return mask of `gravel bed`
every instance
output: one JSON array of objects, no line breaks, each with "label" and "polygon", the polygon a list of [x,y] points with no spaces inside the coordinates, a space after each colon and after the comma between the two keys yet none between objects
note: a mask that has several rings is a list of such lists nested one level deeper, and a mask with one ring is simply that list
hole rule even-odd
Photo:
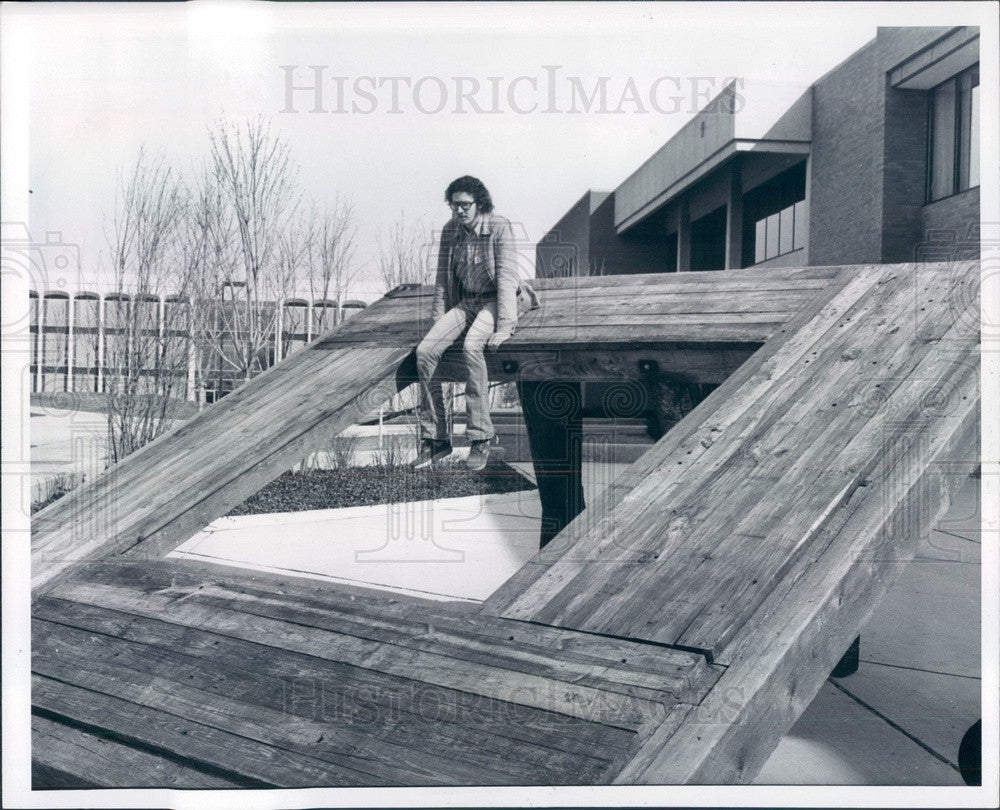
[{"label": "gravel bed", "polygon": [[507,465],[498,462],[489,464],[482,472],[470,472],[458,464],[430,471],[413,471],[406,467],[389,468],[380,466],[352,467],[335,470],[319,470],[283,474],[231,511],[229,516],[324,509],[515,492],[536,489],[529,480]]},{"label": "gravel bed", "polygon": [[[537,487],[510,466],[491,462],[483,472],[471,472],[457,465],[431,471],[413,471],[406,467],[389,468],[380,466],[350,467],[339,470],[317,470],[283,474],[231,511],[229,516],[299,511],[505,493],[532,490]],[[68,490],[56,490],[48,500],[31,505],[32,514],[61,498]]]}]

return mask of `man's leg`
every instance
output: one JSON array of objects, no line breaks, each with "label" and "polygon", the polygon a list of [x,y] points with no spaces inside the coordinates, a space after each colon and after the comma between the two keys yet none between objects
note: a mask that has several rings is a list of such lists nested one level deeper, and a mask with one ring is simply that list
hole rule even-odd
[{"label": "man's leg", "polygon": [[420,394],[419,415],[419,430],[421,439],[448,439],[448,435],[444,409],[442,385],[440,381],[433,379],[444,351],[459,338],[468,324],[470,313],[458,306],[448,311],[434,323],[416,349],[416,361],[418,373]]},{"label": "man's leg", "polygon": [[467,371],[467,379],[465,392],[467,412],[467,437],[471,441],[493,438],[494,430],[490,416],[488,371],[484,351],[486,341],[495,330],[496,316],[496,301],[485,303],[476,315],[463,343],[463,353]]}]

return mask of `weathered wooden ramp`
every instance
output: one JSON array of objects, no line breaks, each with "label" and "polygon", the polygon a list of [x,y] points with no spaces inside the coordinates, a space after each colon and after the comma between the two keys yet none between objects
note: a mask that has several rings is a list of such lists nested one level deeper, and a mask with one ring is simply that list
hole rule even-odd
[{"label": "weathered wooden ramp", "polygon": [[445,604],[160,558],[299,459],[319,436],[338,433],[412,378],[407,359],[426,324],[427,290],[406,291],[382,301],[36,516],[33,544],[33,759],[37,786],[265,786],[738,782],[750,780],[811,698],[947,503],[950,487],[978,461],[978,265],[884,266],[563,280],[540,284],[543,302],[495,358],[496,374],[541,380],[599,373],[634,378],[649,360],[674,378],[723,383],[481,607]]}]

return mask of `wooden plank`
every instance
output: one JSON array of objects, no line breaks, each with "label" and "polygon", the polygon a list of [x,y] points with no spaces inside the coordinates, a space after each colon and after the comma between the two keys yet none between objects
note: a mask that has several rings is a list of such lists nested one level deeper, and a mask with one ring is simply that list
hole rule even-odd
[{"label": "wooden plank", "polygon": [[[544,695],[517,694],[517,684],[513,682],[508,694],[495,699],[476,690],[441,686],[420,678],[416,670],[409,676],[388,675],[377,666],[359,666],[327,657],[251,642],[214,632],[79,603],[65,602],[48,597],[37,604],[38,620],[71,627],[100,636],[77,636],[93,650],[104,651],[110,642],[104,637],[135,643],[126,648],[130,656],[115,663],[144,673],[164,656],[182,654],[177,661],[182,683],[191,667],[203,663],[209,673],[237,671],[241,678],[266,674],[267,682],[254,689],[260,699],[280,703],[267,692],[278,683],[291,689],[299,684],[329,692],[344,703],[335,703],[339,719],[365,715],[374,704],[409,720],[417,727],[436,722],[478,727],[487,742],[502,749],[504,738],[575,754],[589,754],[602,746],[621,747],[632,736],[628,731],[583,721],[531,704],[545,701]],[[556,728],[573,729],[583,740],[552,739],[551,731]],[[42,655],[35,660],[35,668],[41,673],[53,663]],[[655,719],[664,713],[655,707],[648,718]],[[619,705],[635,701],[619,701],[606,709],[609,713]],[[54,632],[42,623],[40,635]],[[553,693],[565,688],[560,684],[552,684]],[[440,714],[425,715],[428,706]],[[511,726],[512,716],[523,729]],[[138,653],[135,644],[146,645]],[[216,681],[209,679],[207,689]],[[59,631],[60,638],[69,631]]]},{"label": "wooden plank", "polygon": [[[713,615],[731,632],[740,623],[733,615],[751,610],[810,535],[809,523],[817,526],[864,470],[861,460],[873,450],[865,439],[852,443],[855,459],[845,458],[843,480],[823,473],[837,455],[836,447],[847,445],[855,430],[833,419],[814,422],[812,431],[793,415],[786,426],[803,448],[788,455],[805,452],[803,465],[791,468],[783,482],[757,481],[750,473],[757,460],[730,460],[731,454],[764,438],[746,427],[768,416],[769,408],[758,403],[754,414],[734,424],[736,441],[727,447],[719,440],[694,460],[699,475],[688,475],[669,486],[659,477],[649,477],[625,498],[616,511],[617,533],[592,534],[597,551],[588,550],[590,563],[554,564],[549,573],[573,572],[556,593],[548,589],[543,606],[525,614],[505,614],[574,628],[695,647],[714,653],[727,638],[684,633],[700,613]],[[864,340],[919,358],[927,344],[920,341],[911,346],[909,334],[892,339],[869,330],[861,338],[842,326],[849,318],[884,317],[878,293],[846,315],[822,351],[837,358],[847,346],[864,348]],[[805,469],[819,481],[809,509],[808,498],[796,504],[798,519],[783,529],[784,539],[753,540],[768,535],[767,525],[756,530],[751,520],[774,517],[770,506],[755,507],[771,484],[794,501],[793,479],[803,498],[810,479],[802,477]],[[803,383],[790,387],[777,376],[772,413],[781,413],[797,407],[815,407],[817,393],[822,402],[823,386],[840,386],[820,362],[821,381],[811,393]],[[899,305],[914,301],[911,280],[899,276],[881,286],[882,304],[898,303],[887,310],[889,319],[903,316]],[[718,605],[718,587],[734,589],[736,597]],[[672,508],[675,520],[664,527],[661,510],[665,504]],[[680,456],[678,471],[689,471],[693,463]],[[949,302],[940,285],[928,295]],[[859,426],[867,418],[841,408]],[[714,468],[704,461],[714,453],[721,463]],[[784,461],[772,457],[771,463],[778,469]],[[660,583],[668,579],[673,585],[665,591]],[[843,361],[839,375],[846,378]]]},{"label": "wooden plank", "polygon": [[31,765],[31,783],[34,790],[78,790],[101,787],[81,776],[64,772],[32,758]]},{"label": "wooden plank", "polygon": [[[879,484],[879,464],[885,454],[893,454],[913,440],[915,430],[933,430],[935,426],[925,418],[924,405],[929,384],[934,391],[938,384],[950,385],[955,379],[953,374],[936,380],[930,376],[941,357],[936,352],[915,370],[916,379],[909,380],[889,397],[886,408],[908,413],[906,417],[887,422],[872,420],[852,431],[852,426],[842,427],[838,434],[844,447],[817,478],[808,483],[785,478],[776,485],[787,493],[794,504],[764,505],[748,514],[735,531],[741,532],[748,521],[754,520],[759,528],[750,530],[754,536],[766,536],[769,546],[799,549],[813,540],[812,534],[821,526],[820,517],[827,518],[864,482],[866,487]],[[782,576],[794,559],[794,552],[778,563],[759,546],[741,560],[742,580],[730,576],[722,581],[722,588],[730,587],[734,604],[739,603],[739,610],[727,609],[720,605],[705,605],[691,620],[677,640],[679,644],[699,648],[708,647],[716,656],[733,637],[745,620]],[[803,532],[792,511],[797,508],[817,516],[812,524],[813,532]],[[821,459],[812,456],[813,469],[823,469]],[[953,355],[957,366],[965,359]],[[750,588],[756,579],[758,589]],[[720,553],[727,553],[723,543]]]},{"label": "wooden plank", "polygon": [[[803,303],[817,293],[815,288],[803,289],[749,290],[744,285],[741,289],[692,292],[679,293],[653,288],[625,292],[617,290],[596,292],[591,291],[559,296],[542,295],[539,307],[522,315],[517,328],[533,332],[544,327],[567,324],[598,327],[605,321],[630,323],[655,322],[656,318],[679,322],[694,322],[699,315],[702,323],[755,322],[783,319],[800,309]],[[355,323],[354,329],[322,341],[321,348],[331,348],[358,335],[370,335],[384,332],[398,339],[419,338],[431,325],[427,302],[421,301],[381,322]]]},{"label": "wooden plank", "polygon": [[107,679],[94,689],[77,686],[52,678],[35,675],[32,679],[32,705],[51,716],[56,716],[97,729],[96,735],[110,738],[133,740],[141,746],[165,750],[173,760],[200,762],[203,770],[226,773],[226,778],[245,787],[310,787],[332,783],[359,786],[367,782],[358,772],[335,772],[328,764],[301,753],[291,752],[175,715],[105,693],[104,688],[114,689],[114,680]]},{"label": "wooden plank", "polygon": [[[528,714],[498,710],[502,707],[480,704],[469,726],[447,720],[452,694],[447,690],[431,690],[421,684],[375,677],[369,672],[362,678],[350,677],[347,669],[303,655],[284,653],[187,628],[184,643],[178,645],[169,624],[134,620],[121,638],[40,621],[36,633],[39,640],[35,666],[38,671],[71,664],[105,678],[114,673],[115,690],[157,678],[146,702],[181,693],[172,711],[188,715],[193,706],[214,702],[214,695],[231,698],[225,704],[226,713],[212,723],[246,736],[277,735],[280,744],[332,762],[347,762],[351,768],[405,783],[512,782],[519,778],[537,782],[563,768],[589,773],[603,770],[607,761],[563,753],[545,746],[511,741],[494,730]],[[71,619],[76,623],[101,624],[110,612],[80,610]],[[574,724],[556,723],[555,731],[571,731]],[[186,689],[199,689],[205,694],[192,696]],[[138,643],[125,637],[137,636],[145,640]],[[493,729],[482,720],[493,717]]]},{"label": "wooden plank", "polygon": [[[626,475],[616,481],[620,495],[612,513],[599,513],[567,553],[564,548],[553,563],[528,570],[521,582],[530,582],[517,604],[502,611],[503,616],[717,652],[787,567],[821,521],[865,472],[864,460],[872,451],[868,434],[854,440],[868,416],[842,407],[838,418],[822,412],[825,394],[845,388],[850,362],[873,363],[863,352],[874,351],[876,372],[880,348],[896,374],[911,374],[936,336],[925,329],[918,333],[883,334],[870,328],[877,318],[901,319],[919,302],[929,325],[955,316],[950,302],[969,299],[960,286],[976,283],[972,270],[954,276],[945,268],[917,295],[917,279],[891,268],[855,287],[845,307],[833,307],[823,320],[774,355],[762,385],[751,384],[754,395],[722,425],[711,424],[717,435],[674,447],[671,464],[631,486]],[[840,452],[837,448],[850,450],[840,463],[843,478],[825,474]],[[799,460],[786,470],[781,450],[794,437],[788,457]],[[778,506],[761,497],[770,488],[784,495]],[[818,407],[824,418],[804,423],[805,412]],[[810,363],[819,370],[816,383],[800,368]],[[720,587],[736,594],[722,604],[715,598]],[[853,327],[863,318],[870,319],[860,335]],[[664,505],[672,509],[673,520],[663,522]],[[831,375],[827,363],[836,360],[838,373]],[[779,528],[786,516],[800,518]],[[701,632],[711,624],[716,631]]]},{"label": "wooden plank", "polygon": [[61,775],[61,781],[54,785],[34,783],[32,788],[63,787],[79,779],[79,786],[95,785],[125,788],[160,787],[188,789],[231,789],[240,785],[150,753],[81,731],[39,716],[32,716],[33,760],[44,766],[38,773],[42,777],[53,772]]},{"label": "wooden plank", "polygon": [[67,581],[59,589],[60,596],[83,604],[102,605],[147,618],[157,618],[277,649],[309,655],[398,677],[414,679],[439,687],[464,691],[489,699],[505,701],[633,731],[659,711],[658,702],[575,684],[571,684],[536,675],[454,658],[434,652],[400,647],[371,640],[304,626],[185,599],[172,599],[168,596],[145,595],[141,599],[127,589],[91,586]]},{"label": "wooden plank", "polygon": [[[403,759],[393,767],[383,767],[376,758],[355,752],[342,724],[333,725],[328,717],[308,718],[283,709],[230,697],[233,693],[223,689],[200,688],[214,682],[211,676],[189,667],[179,679],[172,679],[176,657],[169,653],[135,645],[130,646],[109,637],[95,636],[93,645],[81,640],[79,630],[36,623],[38,654],[32,667],[41,675],[66,681],[83,688],[104,691],[139,705],[171,713],[189,722],[225,731],[299,755],[309,755],[321,761],[330,772],[319,785],[385,785],[404,784],[411,779],[424,779],[428,771],[423,765],[415,770]],[[163,668],[162,673],[150,665],[150,661]],[[132,652],[133,646],[140,648],[139,656]],[[221,672],[214,670],[216,681]]]},{"label": "wooden plank", "polygon": [[[931,344],[903,339],[893,340],[881,330],[867,328],[859,335],[844,329],[812,360],[822,378],[812,387],[777,380],[788,402],[777,401],[778,411],[787,414],[763,429],[741,436],[742,446],[758,452],[744,452],[742,463],[733,462],[706,485],[692,481],[686,495],[672,489],[667,502],[688,519],[691,528],[672,538],[672,545],[665,549],[653,546],[658,557],[635,587],[622,575],[622,588],[603,600],[587,629],[609,624],[618,628],[640,624],[634,606],[658,604],[663,613],[650,609],[646,619],[657,620],[655,639],[715,652],[727,639],[703,628],[721,622],[731,632],[740,622],[738,616],[752,610],[818,526],[856,484],[869,476],[875,446],[870,428],[879,431],[879,441],[890,439],[885,426],[870,422],[870,415],[850,393],[852,383],[867,383],[868,369],[881,368],[884,361],[904,375],[915,373],[925,376],[917,366]],[[896,294],[886,301],[889,313],[898,312],[898,303],[913,299],[910,283],[894,283]],[[661,590],[649,584],[668,575],[672,582],[669,599],[655,603]],[[727,599],[706,601],[708,583],[715,593],[725,593]],[[655,527],[646,529],[631,523],[629,532],[655,535]],[[888,381],[882,382],[888,397],[895,395]],[[870,297],[876,313],[882,314],[877,298]],[[850,346],[849,360],[840,353],[843,347]],[[630,549],[649,548],[634,541]],[[768,497],[771,492],[781,492],[779,500]],[[946,303],[937,314],[944,316]]]},{"label": "wooden plank", "polygon": [[[496,382],[525,380],[620,381],[652,380],[658,378],[704,384],[720,384],[756,351],[762,343],[742,343],[665,347],[652,343],[637,349],[634,343],[610,345],[595,342],[582,349],[575,349],[572,344],[548,346],[541,344],[518,348],[505,345],[498,352],[486,354],[489,380]],[[465,367],[458,348],[447,350],[437,373],[443,381],[465,382],[466,376]],[[655,362],[659,372],[653,374],[641,369],[639,363]],[[509,369],[509,363],[515,363],[517,368]]]},{"label": "wooden plank", "polygon": [[[613,327],[636,326],[645,320],[651,327],[661,326],[661,332],[634,330],[629,340],[654,340],[657,334],[682,341],[738,340],[762,341],[772,333],[774,324],[786,321],[824,287],[837,271],[828,267],[820,272],[747,273],[735,272],[684,275],[656,274],[644,277],[608,277],[573,280],[572,285],[563,280],[539,280],[540,308],[525,314],[510,345],[603,340],[623,342]],[[378,319],[353,320],[353,329],[333,332],[316,345],[321,349],[349,345],[381,346],[416,342],[430,327],[431,286],[417,291],[407,291],[392,300],[392,315],[386,309]],[[577,336],[572,329],[590,330]]]},{"label": "wooden plank", "polygon": [[[494,763],[506,758],[559,764],[561,757],[591,758],[627,745],[632,734],[518,706],[480,699],[462,692],[431,687],[416,681],[386,677],[378,673],[311,660],[306,656],[273,654],[211,634],[192,632],[175,625],[139,621],[115,611],[75,610],[66,618],[92,632],[103,633],[94,640],[103,644],[74,658],[73,647],[57,647],[59,655],[47,654],[37,657],[34,665],[39,672],[142,704],[154,706],[203,725],[223,729],[282,748],[306,753],[337,765],[337,774],[368,784],[373,772],[364,759],[356,760],[357,735],[387,736],[394,745],[399,744],[392,731],[399,724],[476,746],[476,751],[494,751]],[[232,689],[221,700],[214,687],[231,659],[244,678],[247,672],[267,678],[266,687],[279,682],[282,688],[276,697],[251,683],[238,697]],[[109,653],[93,654],[109,648],[108,630],[113,638],[161,645],[152,649],[128,644],[113,662],[108,660]],[[157,669],[161,649],[171,649],[170,669]],[[311,747],[319,738],[327,743],[320,752]],[[150,662],[129,652],[139,648]],[[361,772],[354,778],[343,769]],[[239,651],[251,653],[241,661]]]},{"label": "wooden plank", "polygon": [[626,766],[614,781],[625,784],[727,783],[752,781],[782,736],[816,695],[826,676],[913,555],[920,534],[929,531],[946,508],[960,468],[973,469],[978,462],[978,397],[971,397],[945,419],[949,426],[939,425],[918,464],[903,454],[882,493],[872,487],[860,488],[840,516],[827,530],[829,542],[816,543],[816,554],[803,557],[751,619],[727,653],[732,662],[699,709],[697,722],[683,722],[638,755],[635,767]]},{"label": "wooden plank", "polygon": [[[633,536],[625,534],[629,516],[623,505],[626,497],[647,513],[655,531],[660,522],[658,507],[651,506],[662,493],[669,492],[671,501],[679,499],[684,492],[697,494],[718,471],[738,482],[752,462],[741,449],[756,426],[767,425],[767,413],[785,413],[779,404],[783,390],[775,383],[809,359],[814,343],[856,309],[864,296],[877,285],[878,275],[862,275],[856,277],[807,330],[802,323],[794,338],[772,354],[754,358],[745,380],[733,380],[741,386],[738,392],[728,383],[714,402],[726,401],[730,406],[720,413],[712,403],[714,395],[706,403],[712,410],[699,406],[683,423],[672,430],[631,469],[619,477],[613,485],[621,497],[600,509],[601,522],[583,526],[599,543],[591,550],[578,538],[574,538],[574,559],[553,563],[546,575],[546,583],[538,583],[536,590],[551,600],[555,580],[564,584],[584,570],[589,559],[605,558],[607,553],[620,555],[633,545]],[[673,532],[684,532],[688,515],[679,514]],[[504,614],[516,618],[531,618],[535,612],[514,611]],[[611,590],[605,581],[601,599]],[[651,563],[653,551],[643,557]],[[727,499],[727,509],[735,506]],[[568,590],[571,595],[582,590]]]},{"label": "wooden plank", "polygon": [[233,571],[219,577],[192,567],[179,566],[175,560],[135,562],[121,559],[94,563],[79,572],[75,581],[98,586],[124,587],[144,594],[155,593],[196,601],[209,596],[212,603],[273,618],[282,615],[297,624],[324,628],[394,644],[446,651],[455,658],[472,653],[489,653],[505,667],[546,667],[551,677],[619,691],[633,687],[664,691],[677,700],[699,700],[714,679],[703,656],[684,651],[497,618],[477,612],[475,606],[465,603],[449,606],[444,603],[400,597],[379,591],[308,586],[309,580],[290,581],[286,578],[270,578],[260,583],[252,573]]},{"label": "wooden plank", "polygon": [[[854,488],[845,501],[823,528],[820,537],[769,592],[765,601],[753,614],[755,624],[773,612],[768,606],[788,591],[824,551],[825,547],[848,520],[853,518],[867,500],[871,511],[879,500],[887,514],[879,519],[872,510],[867,518],[883,521],[888,528],[879,525],[878,532],[889,531],[905,535],[897,540],[894,559],[908,562],[918,541],[926,532],[925,522],[934,525],[931,516],[946,509],[952,490],[937,479],[954,473],[953,466],[961,473],[971,472],[976,468],[978,428],[977,409],[979,367],[974,359],[964,355],[956,358],[949,384],[953,386],[954,400],[946,414],[926,407],[928,400],[923,398],[923,408],[898,421],[906,427],[881,448],[875,464],[866,471],[865,485]],[[732,640],[718,650],[717,660],[727,665],[748,652],[745,630],[741,627],[738,634],[727,634]],[[924,380],[913,380],[914,387],[921,386]],[[870,551],[865,554],[869,560],[878,552]]]},{"label": "wooden plank", "polygon": [[[627,657],[613,661],[568,653],[518,641],[516,636],[484,638],[462,630],[453,619],[428,614],[410,618],[381,617],[370,608],[363,611],[334,613],[293,603],[260,597],[250,600],[217,586],[205,585],[183,597],[190,601],[215,608],[227,608],[253,615],[334,632],[409,650],[417,650],[492,668],[524,673],[576,686],[591,687],[652,701],[669,703],[709,688],[697,675],[702,674],[704,657],[687,654],[695,662],[687,672],[674,663],[678,656],[671,651],[661,656],[661,666],[658,672],[636,672],[618,664]],[[521,637],[529,635],[522,628]]]},{"label": "wooden plank", "polygon": [[[498,351],[502,353],[506,346],[508,351],[539,345],[550,347],[597,344],[618,347],[644,343],[665,341],[692,344],[729,342],[743,344],[764,342],[795,314],[790,313],[749,315],[743,317],[690,315],[649,316],[643,323],[621,317],[596,324],[578,324],[568,320],[549,323],[532,324],[528,315],[513,335]],[[414,332],[400,334],[381,329],[368,332],[354,332],[336,345],[372,348],[399,346],[402,342],[413,347],[421,335]]]},{"label": "wooden plank", "polygon": [[[530,283],[537,292],[554,292],[570,290],[612,290],[621,288],[631,292],[633,288],[640,290],[649,287],[661,287],[672,290],[688,289],[700,292],[711,289],[733,289],[734,284],[746,289],[770,288],[774,284],[808,286],[811,282],[820,287],[844,268],[837,266],[816,266],[812,267],[772,268],[751,268],[727,271],[670,273],[625,274],[592,276],[578,276],[530,279]],[[433,285],[428,284],[393,293],[390,300],[429,297],[433,297]]]}]

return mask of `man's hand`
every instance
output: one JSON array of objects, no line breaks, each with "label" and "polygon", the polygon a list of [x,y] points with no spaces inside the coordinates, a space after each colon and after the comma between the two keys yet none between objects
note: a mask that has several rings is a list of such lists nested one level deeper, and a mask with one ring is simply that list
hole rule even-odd
[{"label": "man's hand", "polygon": [[486,347],[492,351],[496,351],[500,345],[511,337],[511,333],[504,331],[502,332],[496,332],[490,335],[486,342]]}]

